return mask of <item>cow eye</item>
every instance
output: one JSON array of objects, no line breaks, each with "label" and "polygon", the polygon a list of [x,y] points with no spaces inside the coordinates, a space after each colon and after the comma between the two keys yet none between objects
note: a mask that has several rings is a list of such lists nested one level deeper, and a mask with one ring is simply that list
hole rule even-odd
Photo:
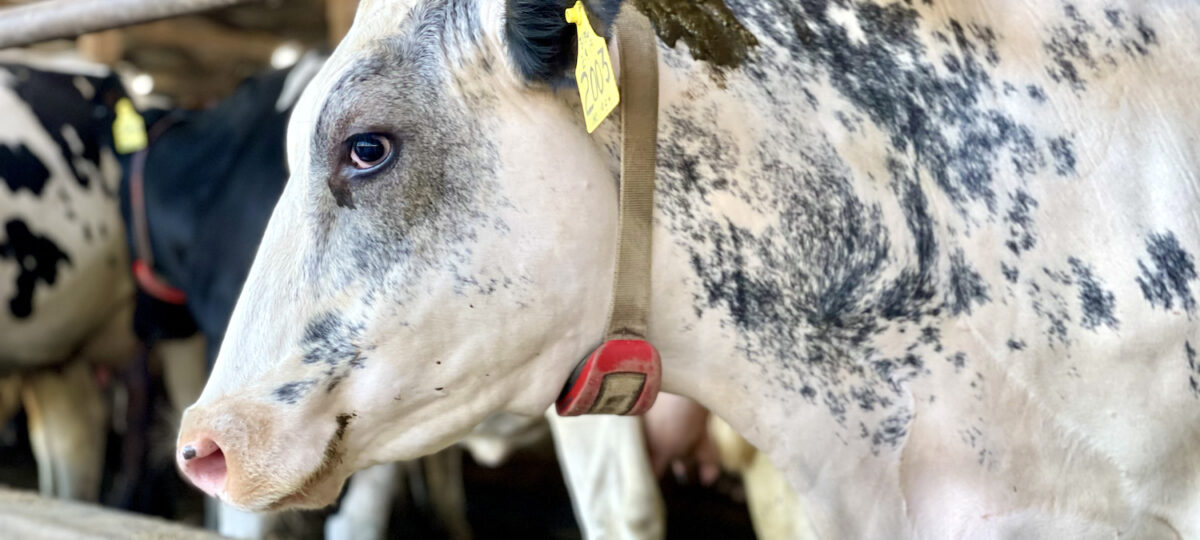
[{"label": "cow eye", "polygon": [[354,134],[347,142],[350,162],[356,170],[365,171],[373,170],[388,161],[392,154],[392,143],[385,135],[373,133]]}]

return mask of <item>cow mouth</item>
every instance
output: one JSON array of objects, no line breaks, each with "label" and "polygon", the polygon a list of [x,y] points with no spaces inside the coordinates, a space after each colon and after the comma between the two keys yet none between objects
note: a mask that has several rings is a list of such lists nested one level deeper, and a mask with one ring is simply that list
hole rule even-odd
[{"label": "cow mouth", "polygon": [[[333,481],[332,477],[344,460],[345,450],[343,444],[346,431],[351,421],[356,416],[352,414],[340,414],[337,418],[338,427],[325,446],[321,463],[307,475],[296,490],[289,494],[282,496],[266,506],[266,510],[276,510],[284,507],[305,506],[323,506],[331,502],[338,494],[338,489],[328,489]],[[327,490],[332,493],[328,501],[323,502],[318,500]]]}]

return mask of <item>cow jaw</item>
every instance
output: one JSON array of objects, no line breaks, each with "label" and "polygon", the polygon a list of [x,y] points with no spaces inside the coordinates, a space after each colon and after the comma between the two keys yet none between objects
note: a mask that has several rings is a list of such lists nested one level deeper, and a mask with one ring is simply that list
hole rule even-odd
[{"label": "cow jaw", "polygon": [[[587,136],[577,115],[558,91],[519,85],[496,51],[454,52],[448,60],[408,34],[409,22],[396,21],[385,41],[358,38],[339,48],[299,102],[289,131],[292,178],[275,210],[231,321],[216,366],[200,400],[186,413],[180,436],[179,466],[200,485],[235,506],[251,509],[328,504],[351,472],[376,463],[417,457],[450,445],[494,411],[539,415],[555,399],[574,364],[601,338],[610,295],[616,213],[615,160],[602,143],[612,137],[611,125],[598,141]],[[385,173],[366,179],[349,176],[334,162],[344,139],[356,129],[387,131],[402,153]],[[210,455],[186,459],[187,446],[219,446],[226,475],[213,479]]]}]

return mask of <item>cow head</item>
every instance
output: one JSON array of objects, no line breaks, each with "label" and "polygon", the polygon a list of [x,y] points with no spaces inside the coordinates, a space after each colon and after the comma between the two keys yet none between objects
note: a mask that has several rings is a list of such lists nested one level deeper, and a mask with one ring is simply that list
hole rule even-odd
[{"label": "cow head", "polygon": [[[601,339],[610,296],[616,216],[617,136],[612,120],[592,137],[586,134],[570,74],[574,67],[574,30],[563,19],[566,0],[369,0],[362,3],[355,25],[296,106],[289,133],[291,178],[273,214],[204,393],[185,415],[179,440],[181,469],[201,488],[243,508],[257,509],[328,504],[352,471],[380,462],[417,457],[450,444],[495,410],[539,415],[555,398],[572,368]],[[593,25],[606,34],[621,2],[608,0],[588,3]]]}]

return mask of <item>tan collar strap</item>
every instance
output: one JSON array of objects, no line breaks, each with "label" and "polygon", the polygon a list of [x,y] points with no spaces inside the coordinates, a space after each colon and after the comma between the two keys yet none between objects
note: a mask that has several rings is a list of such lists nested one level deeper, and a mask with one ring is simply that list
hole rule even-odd
[{"label": "tan collar strap", "polygon": [[615,26],[619,45],[622,143],[618,235],[613,294],[604,343],[583,361],[573,373],[557,403],[558,414],[565,416],[588,414],[642,414],[654,403],[661,381],[660,359],[657,351],[646,341],[651,284],[651,259],[658,116],[658,59],[657,38],[647,18],[627,3],[617,19]]}]

